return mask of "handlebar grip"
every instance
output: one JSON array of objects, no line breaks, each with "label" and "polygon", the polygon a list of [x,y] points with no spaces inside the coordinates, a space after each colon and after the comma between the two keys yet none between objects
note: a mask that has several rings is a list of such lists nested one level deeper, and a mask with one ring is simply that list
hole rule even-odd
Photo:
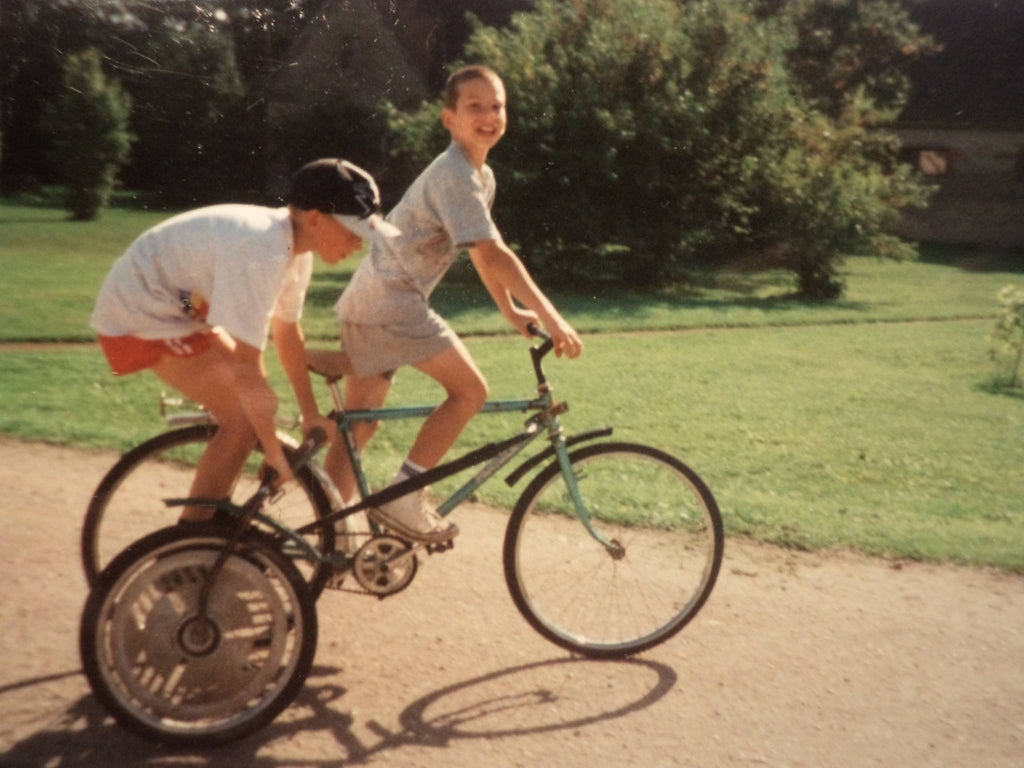
[{"label": "handlebar grip", "polygon": [[542,385],[546,384],[546,379],[542,370],[541,361],[554,347],[554,342],[550,334],[533,323],[529,323],[526,328],[531,334],[544,340],[539,346],[530,348],[530,354],[538,384]]},{"label": "handlebar grip", "polygon": [[[309,462],[312,457],[327,441],[327,434],[321,427],[313,427],[303,441],[296,449],[289,462],[293,469],[299,469]],[[279,475],[277,471],[268,464],[264,464],[260,471],[261,485],[266,489],[273,489],[277,484]]]},{"label": "handlebar grip", "polygon": [[534,323],[527,323],[527,329],[530,334],[536,337],[547,340],[551,339],[550,335],[543,329]]},{"label": "handlebar grip", "polygon": [[311,458],[327,441],[327,433],[320,427],[314,427],[309,432],[303,441],[298,447],[291,463],[294,468],[298,468],[306,464]]},{"label": "handlebar grip", "polygon": [[259,473],[260,479],[263,486],[268,489],[272,489],[277,485],[278,473],[274,468],[268,465],[263,465]]}]

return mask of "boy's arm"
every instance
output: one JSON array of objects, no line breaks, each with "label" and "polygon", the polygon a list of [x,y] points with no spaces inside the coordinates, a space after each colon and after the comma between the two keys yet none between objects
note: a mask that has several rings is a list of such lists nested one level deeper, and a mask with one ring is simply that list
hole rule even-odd
[{"label": "boy's arm", "polygon": [[[483,283],[506,319],[524,335],[529,335],[526,326],[538,319],[552,335],[557,355],[565,354],[572,359],[582,352],[582,342],[576,332],[561,316],[550,301],[537,286],[516,254],[502,240],[481,240],[469,248],[470,257]],[[513,298],[529,310],[525,312],[514,305]]]},{"label": "boy's arm", "polygon": [[321,414],[313,390],[309,375],[304,336],[301,326],[298,322],[291,322],[274,318],[272,322],[272,336],[278,357],[295,393],[301,413],[303,432],[307,433],[314,426],[322,426],[329,436],[335,428],[335,423]]},{"label": "boy's arm", "polygon": [[239,401],[264,451],[266,463],[278,472],[280,484],[293,478],[276,433],[275,416],[279,400],[267,380],[263,362],[262,351],[258,348],[236,339],[227,349]]}]

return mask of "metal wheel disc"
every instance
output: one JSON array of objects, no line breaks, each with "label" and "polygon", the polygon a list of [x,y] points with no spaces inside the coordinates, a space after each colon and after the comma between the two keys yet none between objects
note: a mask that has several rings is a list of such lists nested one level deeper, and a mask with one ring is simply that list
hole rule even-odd
[{"label": "metal wheel disc", "polygon": [[108,658],[125,694],[158,716],[189,722],[230,717],[252,705],[292,662],[289,657],[295,653],[292,626],[293,605],[257,563],[238,556],[229,557],[211,592],[206,617],[198,616],[198,602],[205,575],[218,553],[187,551],[165,556],[131,578],[109,607],[105,634],[110,650]]}]

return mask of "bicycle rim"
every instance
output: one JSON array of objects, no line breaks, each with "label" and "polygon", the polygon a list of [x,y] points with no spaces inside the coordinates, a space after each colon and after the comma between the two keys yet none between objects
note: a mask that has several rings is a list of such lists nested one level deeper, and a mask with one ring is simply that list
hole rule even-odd
[{"label": "bicycle rim", "polygon": [[210,745],[234,740],[265,725],[290,703],[303,684],[313,661],[317,636],[316,612],[302,577],[286,559],[251,535],[225,562],[210,591],[206,616],[198,616],[199,593],[228,536],[209,531],[194,535],[167,528],[148,537],[115,560],[87,601],[80,637],[83,666],[94,693],[121,724],[138,734],[171,744]]},{"label": "bicycle rim", "polygon": [[[143,536],[174,523],[180,514],[180,507],[166,507],[164,499],[188,497],[195,472],[195,465],[217,428],[212,425],[196,425],[161,434],[141,444],[124,455],[107,473],[92,496],[83,524],[82,537],[82,558],[87,580],[94,585],[100,572],[125,548]],[[286,487],[285,492],[264,506],[263,513],[293,529],[330,514],[330,505],[323,490],[310,471],[304,468],[296,474],[297,483]],[[255,451],[232,491],[232,500],[240,504],[258,488],[257,470],[262,455]],[[331,571],[327,566],[314,566],[302,560],[295,560],[300,572],[309,584],[312,595],[318,597]],[[322,552],[328,553],[334,550],[334,531],[328,526],[306,537]]]},{"label": "bicycle rim", "polygon": [[669,454],[644,446],[622,443],[590,445],[569,455],[593,528],[618,547],[608,548],[589,533],[575,513],[557,462],[542,470],[519,499],[506,532],[504,559],[506,581],[519,611],[536,630],[556,644],[591,657],[614,658],[644,651],[674,635],[696,615],[712,590],[722,559],[723,535],[719,510],[709,490],[696,474]]}]

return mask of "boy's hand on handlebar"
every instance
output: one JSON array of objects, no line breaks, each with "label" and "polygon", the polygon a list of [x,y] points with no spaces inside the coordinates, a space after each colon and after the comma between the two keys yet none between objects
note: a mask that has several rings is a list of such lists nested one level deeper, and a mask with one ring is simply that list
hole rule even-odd
[{"label": "boy's hand on handlebar", "polygon": [[528,338],[532,338],[531,326],[535,327],[539,326],[540,322],[537,314],[531,310],[524,308],[513,306],[509,311],[507,319],[520,334]]},{"label": "boy's hand on handlebar", "polygon": [[276,450],[270,451],[265,460],[260,475],[265,477],[265,469],[270,468],[273,472],[273,485],[275,490],[280,488],[287,483],[295,479],[291,468],[280,446],[276,446]]},{"label": "boy's hand on handlebar", "polygon": [[[556,314],[547,320],[544,325],[552,341],[553,347],[557,356],[564,355],[569,358],[577,358],[583,350],[583,344],[582,340],[574,328],[565,321],[561,316]],[[513,315],[508,318],[521,334],[530,339],[542,334],[537,333],[541,326],[538,315],[531,310],[515,307],[513,311]]]},{"label": "boy's hand on handlebar", "polygon": [[319,413],[313,414],[303,415],[302,420],[302,433],[304,437],[309,435],[311,431],[318,427],[328,436],[333,435],[337,430],[337,425],[335,421],[329,417]]},{"label": "boy's hand on handlebar", "polygon": [[557,317],[547,326],[552,338],[556,357],[564,355],[570,359],[578,357],[583,352],[583,342],[576,330],[561,318]]}]

